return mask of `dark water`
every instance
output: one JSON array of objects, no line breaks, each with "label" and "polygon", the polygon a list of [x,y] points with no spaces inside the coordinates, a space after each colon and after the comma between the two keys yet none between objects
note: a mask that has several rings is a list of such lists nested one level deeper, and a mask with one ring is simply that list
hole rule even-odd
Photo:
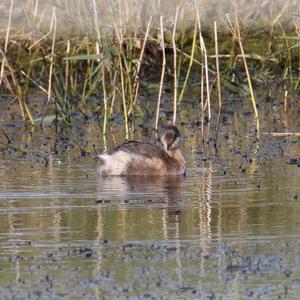
[{"label": "dark water", "polygon": [[[218,151],[201,143],[201,130],[197,123],[197,108],[187,102],[179,118],[185,141],[183,152],[187,161],[187,176],[175,178],[101,178],[96,174],[101,162],[95,158],[96,153],[104,149],[100,126],[97,121],[85,122],[74,116],[73,127],[62,130],[57,134],[52,126],[33,131],[12,125],[3,117],[5,131],[13,139],[10,145],[1,135],[0,176],[0,299],[110,299],[114,298],[191,299],[300,299],[300,167],[290,159],[300,158],[300,143],[297,137],[273,137],[264,133],[258,143],[256,139],[250,104],[244,99],[238,99],[232,104],[224,105],[218,139]],[[280,96],[260,107],[262,122],[262,132],[300,131],[299,113],[295,107],[287,114],[282,113]],[[151,117],[146,120],[138,119],[132,137],[141,140],[155,139]],[[123,126],[115,125],[107,137],[107,148],[124,140]],[[212,127],[211,136],[216,137]]]}]

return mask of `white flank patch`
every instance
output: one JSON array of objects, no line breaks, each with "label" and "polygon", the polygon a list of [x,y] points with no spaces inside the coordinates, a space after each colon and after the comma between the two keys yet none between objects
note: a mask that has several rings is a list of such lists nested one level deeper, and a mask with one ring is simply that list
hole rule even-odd
[{"label": "white flank patch", "polygon": [[118,151],[110,155],[105,153],[104,154],[100,154],[99,157],[104,160],[104,165],[101,167],[100,171],[101,173],[105,173],[108,175],[121,175],[125,172],[127,165],[131,158],[131,154],[127,153],[123,151]]}]

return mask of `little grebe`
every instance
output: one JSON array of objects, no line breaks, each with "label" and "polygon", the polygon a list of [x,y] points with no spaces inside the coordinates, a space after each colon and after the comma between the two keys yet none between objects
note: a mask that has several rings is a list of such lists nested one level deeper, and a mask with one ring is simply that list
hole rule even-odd
[{"label": "little grebe", "polygon": [[182,136],[176,126],[168,125],[160,139],[162,148],[153,144],[133,141],[129,141],[122,144],[113,149],[113,150],[110,154],[104,153],[99,156],[104,160],[104,164],[99,171],[102,176],[119,175],[181,175],[185,174],[185,161],[179,149],[183,140]]}]

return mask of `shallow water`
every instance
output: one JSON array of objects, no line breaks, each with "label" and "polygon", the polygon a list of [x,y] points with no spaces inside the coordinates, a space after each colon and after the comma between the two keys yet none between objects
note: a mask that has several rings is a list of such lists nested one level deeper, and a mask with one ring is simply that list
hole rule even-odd
[{"label": "shallow water", "polygon": [[[172,299],[281,299],[300,299],[300,165],[288,163],[290,158],[300,158],[300,138],[281,138],[264,135],[257,143],[253,129],[253,120],[247,103],[225,107],[218,140],[218,152],[200,143],[200,127],[192,122],[189,108],[182,113],[180,125],[185,136],[184,153],[187,160],[187,177],[160,178],[156,177],[127,177],[99,178],[97,171],[101,163],[95,157],[97,152],[104,149],[98,122],[85,123],[79,120],[74,120],[74,126],[57,135],[54,128],[48,127],[43,131],[38,128],[33,132],[7,124],[4,129],[14,139],[12,145],[24,151],[15,151],[11,145],[1,146],[0,167],[0,299],[42,298],[91,299],[129,298]],[[299,132],[300,120],[280,115],[278,108],[280,101],[263,106],[263,131],[282,130],[284,117],[286,128]],[[132,137],[142,140],[153,140],[152,121],[141,121]],[[108,137],[108,148],[123,141],[122,127],[117,125]]]}]

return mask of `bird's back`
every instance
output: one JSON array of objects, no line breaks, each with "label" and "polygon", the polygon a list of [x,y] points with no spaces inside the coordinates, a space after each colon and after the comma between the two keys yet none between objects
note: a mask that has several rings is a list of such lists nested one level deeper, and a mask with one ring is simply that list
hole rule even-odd
[{"label": "bird's back", "polygon": [[112,154],[113,154],[119,151],[123,151],[129,154],[142,156],[146,158],[159,158],[163,160],[168,161],[170,157],[169,157],[167,153],[158,146],[154,144],[140,142],[134,141],[129,141],[120,145],[113,149]]},{"label": "bird's back", "polygon": [[176,175],[183,174],[185,169],[173,158],[168,155],[169,154],[159,147],[153,144],[133,141],[129,141],[118,146],[109,154],[105,154],[100,156],[105,162],[100,171],[103,176],[114,175]]}]

